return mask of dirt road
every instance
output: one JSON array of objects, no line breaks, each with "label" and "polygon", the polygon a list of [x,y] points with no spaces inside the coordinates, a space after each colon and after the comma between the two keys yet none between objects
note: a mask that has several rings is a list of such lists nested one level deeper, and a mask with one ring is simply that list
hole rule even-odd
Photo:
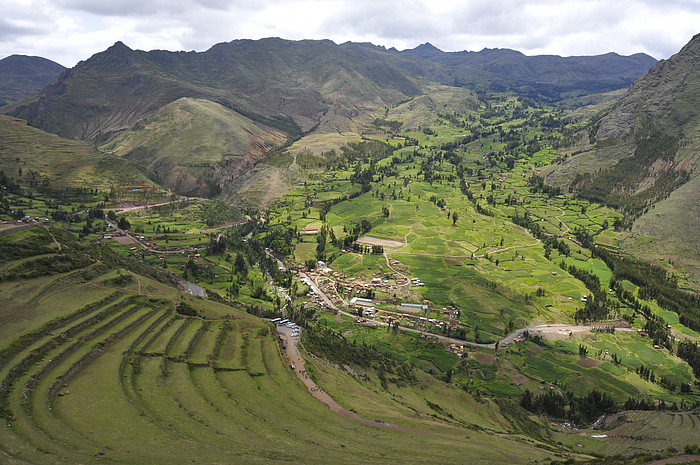
[{"label": "dirt road", "polygon": [[459,442],[463,442],[491,449],[501,453],[505,456],[520,461],[527,458],[519,454],[491,445],[464,439],[443,436],[436,434],[404,427],[379,420],[370,420],[363,418],[356,413],[349,410],[340,405],[329,395],[320,388],[306,373],[305,362],[300,353],[297,346],[298,341],[298,337],[291,336],[293,330],[285,326],[276,325],[277,331],[285,342],[286,352],[290,365],[294,370],[297,376],[306,387],[313,397],[329,407],[331,411],[335,412],[369,426],[433,437],[448,441]]}]

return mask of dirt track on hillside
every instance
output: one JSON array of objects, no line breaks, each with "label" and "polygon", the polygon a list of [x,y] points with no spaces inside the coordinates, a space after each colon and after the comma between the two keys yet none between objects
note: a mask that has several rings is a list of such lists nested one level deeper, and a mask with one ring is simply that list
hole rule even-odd
[{"label": "dirt track on hillside", "polygon": [[335,412],[369,426],[397,431],[405,432],[438,438],[446,441],[463,442],[488,448],[500,452],[506,456],[520,460],[527,458],[511,451],[487,444],[461,439],[443,436],[427,432],[404,427],[379,420],[369,420],[361,417],[356,413],[345,408],[332,399],[332,397],[325,392],[310,378],[306,372],[304,359],[302,358],[297,346],[298,339],[291,336],[292,329],[282,326],[277,326],[277,331],[285,342],[286,352],[291,368],[292,365],[297,376],[307,388],[313,397],[329,407],[331,411]]}]

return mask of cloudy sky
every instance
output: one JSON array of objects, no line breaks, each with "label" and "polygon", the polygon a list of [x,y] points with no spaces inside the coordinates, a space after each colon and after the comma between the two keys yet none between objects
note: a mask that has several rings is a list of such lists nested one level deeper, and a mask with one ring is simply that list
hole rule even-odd
[{"label": "cloudy sky", "polygon": [[700,0],[0,0],[0,58],[14,54],[43,56],[70,67],[120,40],[134,49],[205,50],[217,43],[246,38],[279,37],[289,39],[330,39],[338,43],[347,41],[368,42],[402,50],[428,41],[444,51],[479,50],[488,47],[512,48],[527,54],[590,55],[615,51],[622,54],[647,53],[659,59],[668,58],[700,31]]}]

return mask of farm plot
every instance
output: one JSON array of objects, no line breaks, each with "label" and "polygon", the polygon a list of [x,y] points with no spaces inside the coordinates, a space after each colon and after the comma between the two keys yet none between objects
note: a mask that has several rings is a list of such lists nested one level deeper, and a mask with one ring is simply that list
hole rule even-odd
[{"label": "farm plot", "polygon": [[[29,332],[11,344],[4,340],[2,381],[0,395],[4,420],[0,426],[0,459],[5,463],[41,463],[62,464],[108,462],[118,464],[211,462],[216,463],[307,463],[311,464],[434,463],[435,459],[452,462],[467,454],[477,454],[492,463],[512,463],[513,459],[535,456],[544,458],[548,453],[506,438],[496,443],[477,431],[469,430],[479,441],[459,440],[465,436],[464,427],[431,420],[428,412],[417,420],[408,406],[388,418],[418,429],[425,427],[432,435],[368,426],[333,412],[311,396],[282,357],[268,323],[214,303],[192,299],[191,303],[212,319],[180,317],[172,314],[172,301],[151,299],[128,292],[114,292],[103,299],[65,313],[62,318]],[[369,407],[364,412],[372,418],[386,413],[387,394],[360,383],[353,388]],[[142,285],[157,287],[161,285],[142,278]]]}]

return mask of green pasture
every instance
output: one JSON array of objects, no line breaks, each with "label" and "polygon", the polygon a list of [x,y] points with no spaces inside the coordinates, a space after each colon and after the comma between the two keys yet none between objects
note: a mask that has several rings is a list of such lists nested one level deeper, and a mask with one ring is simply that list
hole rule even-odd
[{"label": "green pasture", "polygon": [[[335,395],[340,381],[346,388],[338,400],[371,421],[377,418],[408,428],[429,432],[431,436],[367,426],[329,410],[308,393],[283,360],[269,324],[232,308],[182,296],[210,319],[172,318],[172,302],[136,295],[137,288],[125,292],[137,300],[118,300],[97,305],[93,312],[66,325],[61,331],[84,324],[66,340],[59,340],[24,374],[11,379],[8,407],[20,414],[14,422],[3,422],[0,431],[3,457],[16,461],[63,463],[88,463],[104,458],[116,463],[184,463],[189,461],[271,463],[283,457],[292,462],[319,463],[433,463],[436,457],[453,462],[466,454],[480,457],[490,463],[503,463],[527,457],[549,457],[551,453],[519,441],[494,405],[482,405],[462,390],[450,388],[424,374],[418,387],[393,387],[391,394],[356,380],[345,372],[316,360],[313,370],[325,390]],[[10,359],[14,364],[55,336],[45,333]],[[453,363],[452,355],[426,346],[420,349],[433,361],[438,351],[444,354],[443,370]],[[139,276],[140,290],[161,290],[164,286]],[[73,294],[71,287],[55,287],[55,299]],[[106,286],[118,273],[110,272],[93,281]],[[30,384],[35,387],[26,401],[19,387]],[[113,307],[107,318],[93,321],[88,318]],[[484,427],[501,433],[499,440],[479,430]],[[32,318],[26,331],[41,324],[41,318]],[[58,386],[54,379],[66,375]],[[455,441],[467,435],[471,441]],[[19,309],[25,304],[12,300]],[[61,309],[64,314],[77,306]],[[116,423],[129,428],[115,428]]]}]

